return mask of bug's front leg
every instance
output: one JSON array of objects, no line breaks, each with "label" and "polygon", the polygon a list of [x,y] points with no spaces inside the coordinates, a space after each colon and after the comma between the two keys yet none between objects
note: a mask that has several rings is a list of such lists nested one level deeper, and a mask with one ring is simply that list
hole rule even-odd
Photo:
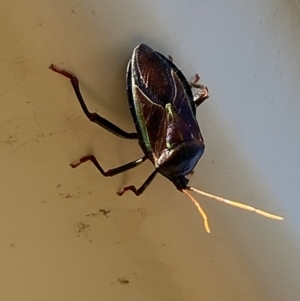
[{"label": "bug's front leg", "polygon": [[96,113],[91,113],[88,109],[82,96],[81,93],[79,86],[79,82],[77,78],[78,77],[76,77],[70,73],[64,70],[62,70],[56,67],[53,64],[48,68],[70,79],[72,85],[79,102],[85,114],[88,118],[91,121],[95,123],[104,128],[110,132],[122,138],[129,139],[136,139],[138,138],[137,133],[128,133],[106,119],[102,117]]},{"label": "bug's front leg", "polygon": [[207,87],[201,84],[198,84],[199,79],[200,81],[200,77],[197,73],[194,81],[190,83],[190,86],[194,88],[199,89],[200,91],[194,95],[194,101],[197,108],[200,104],[202,104],[208,97],[209,99],[209,91]]},{"label": "bug's front leg", "polygon": [[150,175],[142,185],[140,188],[136,189],[136,187],[132,185],[124,187],[121,192],[117,192],[118,195],[121,196],[127,191],[131,191],[137,196],[138,196],[143,193],[148,186],[152,181],[156,175],[157,174],[157,170],[156,170],[150,174]]}]

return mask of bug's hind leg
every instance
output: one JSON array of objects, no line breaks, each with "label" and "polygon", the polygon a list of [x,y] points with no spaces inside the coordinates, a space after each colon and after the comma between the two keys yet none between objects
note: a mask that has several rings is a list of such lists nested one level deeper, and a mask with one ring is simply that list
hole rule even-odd
[{"label": "bug's hind leg", "polygon": [[89,120],[95,123],[104,128],[110,132],[122,138],[129,139],[136,139],[138,138],[137,133],[128,133],[106,119],[102,117],[96,113],[90,113],[81,94],[79,86],[79,82],[77,78],[75,76],[68,72],[64,70],[62,70],[58,68],[53,65],[50,65],[50,69],[70,79],[72,85],[79,102],[85,114]]},{"label": "bug's hind leg", "polygon": [[207,87],[201,84],[198,84],[198,82],[200,79],[199,75],[197,73],[194,81],[190,83],[190,86],[194,88],[199,89],[200,91],[194,95],[194,101],[197,108],[200,104],[202,104],[208,97],[209,99],[209,91]]}]

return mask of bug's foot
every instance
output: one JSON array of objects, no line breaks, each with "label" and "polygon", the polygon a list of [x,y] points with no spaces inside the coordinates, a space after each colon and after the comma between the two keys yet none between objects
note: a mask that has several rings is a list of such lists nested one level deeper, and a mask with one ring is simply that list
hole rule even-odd
[{"label": "bug's foot", "polygon": [[73,168],[75,168],[81,164],[83,162],[78,161],[80,162],[75,163],[71,163],[70,166]]},{"label": "bug's foot", "polygon": [[139,196],[141,194],[137,188],[136,190],[136,187],[132,185],[124,187],[121,191],[117,192],[118,195],[121,196],[127,191],[131,191],[137,196]]},{"label": "bug's foot", "polygon": [[71,80],[78,82],[78,79],[72,74],[71,73],[64,70],[58,68],[52,64],[49,67],[49,69],[62,75],[70,79]]},{"label": "bug's foot", "polygon": [[197,82],[200,80],[200,76],[197,74],[195,74],[195,78],[194,81],[190,82],[191,87],[198,88]]},{"label": "bug's foot", "polygon": [[81,164],[86,162],[89,161],[96,161],[96,158],[92,155],[89,155],[85,156],[81,158],[80,159],[79,161],[75,163],[71,163],[70,166],[73,168],[75,168]]}]

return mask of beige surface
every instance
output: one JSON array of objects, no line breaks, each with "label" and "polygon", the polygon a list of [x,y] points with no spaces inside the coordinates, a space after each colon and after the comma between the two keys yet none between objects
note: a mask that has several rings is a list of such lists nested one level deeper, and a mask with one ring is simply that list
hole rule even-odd
[{"label": "beige surface", "polygon": [[[64,300],[112,301],[141,300],[188,300],[244,300],[299,300],[299,166],[299,44],[292,44],[300,35],[299,13],[294,3],[255,1],[251,5],[249,1],[171,1],[138,1],[42,1],[2,1],[0,13],[0,98],[1,102],[0,129],[1,198],[0,209],[0,301]],[[194,186],[216,194],[232,197],[286,217],[285,222],[275,222],[197,197],[205,208],[211,222],[212,234],[205,234],[201,219],[193,205],[166,180],[159,175],[143,196],[137,198],[129,193],[120,198],[115,193],[122,185],[141,184],[153,168],[149,163],[116,178],[104,178],[88,163],[73,171],[68,165],[87,153],[94,153],[106,169],[117,166],[139,157],[142,153],[137,143],[120,139],[91,123],[83,115],[68,80],[48,70],[50,62],[74,72],[80,79],[83,93],[90,108],[129,131],[133,129],[124,89],[126,64],[134,47],[143,41],[165,54],[170,54],[189,78],[199,71],[203,81],[210,89],[212,97],[197,111],[207,147],[191,181]],[[106,217],[99,209],[111,210]]]}]

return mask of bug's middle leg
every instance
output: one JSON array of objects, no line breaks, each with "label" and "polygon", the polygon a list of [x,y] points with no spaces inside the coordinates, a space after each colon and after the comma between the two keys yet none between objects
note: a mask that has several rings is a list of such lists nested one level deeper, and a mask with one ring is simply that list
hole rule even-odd
[{"label": "bug's middle leg", "polygon": [[103,176],[108,177],[113,176],[118,174],[136,167],[148,159],[146,156],[128,163],[124,165],[105,171],[104,170],[94,155],[87,155],[89,156],[82,157],[79,161],[79,162],[74,164],[70,164],[71,168],[75,168],[81,164],[87,162],[87,161],[91,161],[98,170]]}]

